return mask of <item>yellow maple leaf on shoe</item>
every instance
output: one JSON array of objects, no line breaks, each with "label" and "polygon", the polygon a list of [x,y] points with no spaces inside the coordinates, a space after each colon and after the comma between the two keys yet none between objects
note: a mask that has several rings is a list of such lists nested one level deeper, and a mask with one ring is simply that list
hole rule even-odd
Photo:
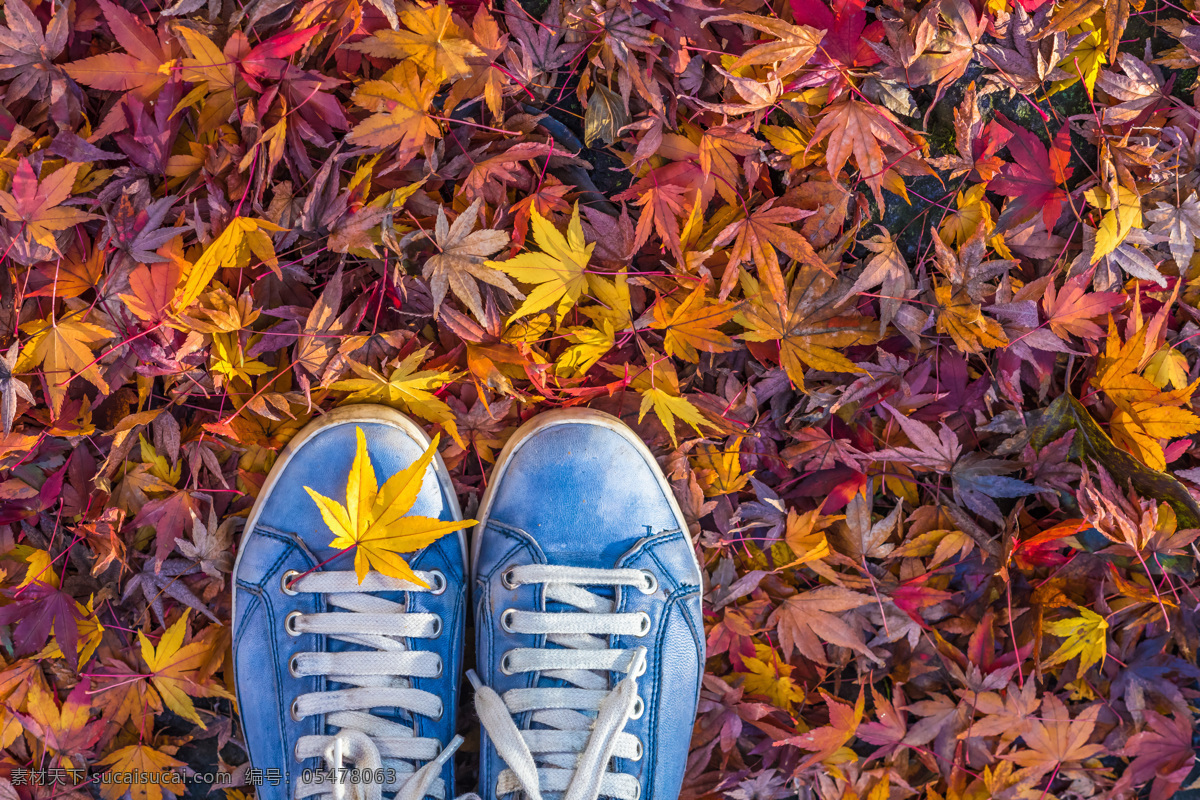
[{"label": "yellow maple leaf on shoe", "polygon": [[304,487],[319,508],[325,523],[336,536],[329,546],[345,550],[355,548],[355,571],[361,584],[369,569],[428,588],[427,584],[417,576],[400,554],[415,552],[447,534],[476,524],[476,520],[446,521],[418,515],[407,515],[420,491],[425,473],[435,455],[439,437],[435,436],[421,457],[379,486],[375,474],[362,429],[356,427],[357,451],[347,480],[345,505],[322,495],[309,487]]}]

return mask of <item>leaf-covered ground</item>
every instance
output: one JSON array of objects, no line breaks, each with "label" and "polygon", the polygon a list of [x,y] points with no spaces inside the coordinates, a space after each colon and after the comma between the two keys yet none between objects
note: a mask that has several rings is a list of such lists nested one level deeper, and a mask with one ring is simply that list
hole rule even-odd
[{"label": "leaf-covered ground", "polygon": [[708,667],[685,785],[686,800],[805,798],[1168,798],[1185,784],[1194,760],[1200,469],[1193,395],[1200,379],[1200,93],[1200,20],[1193,0],[771,0],[554,0],[548,3],[404,0],[6,0],[0,32],[0,554],[0,796],[165,800],[184,786],[100,784],[105,771],[230,770],[227,800],[251,794],[228,671],[230,573],[239,529],[280,448],[308,421],[340,403],[389,403],[435,429],[469,515],[499,448],[519,423],[544,409],[586,405],[620,415],[651,443],[685,508],[707,576]]}]

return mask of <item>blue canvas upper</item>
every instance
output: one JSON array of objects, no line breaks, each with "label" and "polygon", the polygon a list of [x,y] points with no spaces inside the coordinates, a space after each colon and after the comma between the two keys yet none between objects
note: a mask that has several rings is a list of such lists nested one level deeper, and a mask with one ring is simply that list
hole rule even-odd
[{"label": "blue canvas upper", "polygon": [[[345,483],[356,449],[356,427],[361,427],[379,484],[418,459],[425,448],[402,427],[391,423],[368,407],[359,407],[312,432],[308,428],[296,437],[302,444],[281,456],[257,505],[239,551],[234,578],[233,656],[238,703],[252,765],[258,769],[280,769],[287,777],[278,787],[265,783],[257,790],[260,800],[289,800],[303,770],[325,769],[324,758],[309,758],[301,762],[294,758],[298,739],[306,735],[327,735],[335,731],[323,713],[293,721],[292,703],[299,695],[348,688],[323,676],[292,677],[288,662],[295,654],[371,650],[320,633],[289,634],[285,627],[287,616],[296,611],[307,614],[340,610],[329,606],[328,595],[310,592],[288,594],[281,583],[289,569],[302,574],[336,555],[329,545],[333,537],[305,486],[339,502],[345,502]],[[379,591],[378,596],[405,606],[410,614],[430,613],[440,617],[440,635],[402,639],[408,650],[435,653],[442,661],[441,677],[411,678],[410,687],[430,692],[441,699],[442,713],[437,719],[393,708],[361,709],[414,728],[416,736],[438,739],[441,749],[454,736],[464,631],[465,571],[462,534],[452,533],[406,559],[415,570],[442,573],[447,584],[444,592]],[[409,513],[447,520],[458,518],[452,487],[440,479],[436,461],[426,472],[420,493]],[[320,568],[320,572],[353,570],[353,553],[342,554]],[[440,770],[445,797],[454,795],[453,759]]]},{"label": "blue canvas upper", "polygon": [[[574,413],[547,420],[544,414],[531,432],[518,431],[499,462],[480,516],[472,565],[477,645],[476,667],[481,683],[509,701],[513,689],[567,686],[563,682],[539,672],[505,673],[500,662],[514,648],[554,648],[545,635],[506,631],[501,617],[510,609],[540,612],[570,611],[562,603],[547,602],[545,585],[511,583],[512,569],[544,564],[586,570],[641,569],[655,578],[652,594],[629,586],[587,587],[620,613],[646,612],[650,628],[636,636],[608,635],[607,646],[614,649],[645,647],[645,672],[635,679],[644,712],[626,721],[623,731],[634,734],[644,748],[640,758],[613,758],[607,770],[634,776],[641,798],[676,799],[682,782],[704,665],[704,637],[701,616],[701,578],[690,539],[666,490],[658,467],[627,427],[608,415]],[[485,731],[481,740],[480,795],[487,799],[498,797],[497,781],[507,764]],[[512,715],[519,730],[543,729],[528,712]],[[611,671],[604,688],[610,689],[624,676]]]}]

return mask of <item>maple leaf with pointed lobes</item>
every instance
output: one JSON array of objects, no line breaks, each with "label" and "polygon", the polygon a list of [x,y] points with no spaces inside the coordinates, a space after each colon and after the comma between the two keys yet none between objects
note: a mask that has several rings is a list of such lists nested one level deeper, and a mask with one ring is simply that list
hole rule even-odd
[{"label": "maple leaf with pointed lobes", "polygon": [[[657,233],[662,243],[680,262],[684,261],[679,222],[689,198],[695,201],[696,193],[686,187],[673,183],[664,183],[660,185],[651,186],[637,196],[635,205],[642,207],[635,231],[634,250],[640,249],[649,239],[652,233]],[[632,189],[622,195],[628,195]]]},{"label": "maple leaf with pointed lobes", "polygon": [[475,44],[463,36],[463,32],[453,19],[453,12],[442,0],[434,7],[407,5],[398,14],[399,21],[409,30],[379,30],[363,41],[354,44],[349,47],[377,57],[409,60],[421,69],[436,85],[470,76],[473,70],[467,60],[485,58],[486,54]]},{"label": "maple leaf with pointed lobes", "polygon": [[64,51],[71,31],[71,10],[64,5],[58,6],[45,31],[30,7],[21,0],[5,0],[5,18],[8,28],[0,27],[0,81],[10,82],[5,96],[7,104],[12,104],[28,95],[39,101],[49,96],[51,84],[56,80],[63,82],[59,68],[52,61]]},{"label": "maple leaf with pointed lobes", "polygon": [[165,84],[170,76],[170,70],[165,68],[171,60],[169,49],[152,30],[126,9],[106,0],[99,0],[99,4],[112,35],[125,52],[112,52],[88,57],[63,65],[63,69],[75,81],[94,88],[111,91],[137,90],[142,96],[150,96]]},{"label": "maple leaf with pointed lobes", "polygon": [[1152,221],[1150,229],[1152,233],[1167,237],[1172,257],[1180,269],[1188,269],[1194,252],[1197,236],[1200,235],[1200,203],[1195,192],[1190,192],[1184,200],[1175,204],[1159,201],[1156,208],[1146,212],[1146,217]]},{"label": "maple leaf with pointed lobes", "polygon": [[518,299],[526,298],[501,271],[485,264],[485,259],[508,245],[509,233],[492,229],[474,230],[483,198],[478,196],[473,203],[449,225],[443,207],[439,207],[435,230],[432,239],[440,251],[427,259],[422,269],[422,276],[429,281],[433,299],[435,320],[448,288],[467,305],[477,319],[485,319],[482,301],[476,281],[482,281],[498,288]]},{"label": "maple leaf with pointed lobes", "polygon": [[587,266],[596,245],[585,241],[577,203],[574,207],[566,238],[534,208],[532,212],[532,224],[534,239],[543,252],[523,253],[503,262],[485,261],[486,267],[499,269],[521,282],[535,286],[518,309],[511,315],[511,320],[554,306],[557,320],[561,322],[566,313],[578,301],[587,285]]},{"label": "maple leaf with pointed lobes", "polygon": [[183,280],[183,287],[176,296],[174,306],[179,312],[187,309],[207,288],[219,269],[243,269],[248,266],[252,254],[280,274],[270,233],[286,230],[268,221],[237,216],[233,218],[218,237],[208,246],[198,260],[187,270]]},{"label": "maple leaf with pointed lobes", "polygon": [[683,301],[673,306],[663,297],[653,307],[654,321],[650,327],[664,331],[664,349],[668,355],[682,358],[693,363],[699,362],[699,350],[710,353],[728,352],[734,348],[733,340],[716,328],[732,318],[736,308],[735,303],[713,303],[708,300],[706,292],[707,286],[702,282]]},{"label": "maple leaf with pointed lobes", "polygon": [[38,652],[47,644],[52,633],[60,645],[69,664],[74,668],[78,666],[77,646],[81,616],[78,604],[71,595],[57,586],[42,580],[35,580],[14,592],[12,604],[0,608],[0,625],[9,625],[17,623],[12,633],[14,646],[18,654],[28,654]]},{"label": "maple leaf with pointed lobes", "polygon": [[860,242],[862,246],[876,254],[868,262],[846,294],[856,294],[879,287],[880,320],[879,325],[879,336],[885,335],[889,324],[896,316],[903,302],[915,286],[912,275],[897,242],[883,226],[879,226],[880,234],[868,240]]},{"label": "maple leaf with pointed lobes", "polygon": [[1071,155],[1071,148],[1069,127],[1065,125],[1059,130],[1048,151],[1036,135],[1001,115],[996,115],[999,121],[1012,135],[1006,146],[1016,162],[1003,164],[998,175],[988,183],[988,189],[1011,199],[997,221],[996,233],[1003,233],[1029,220],[1040,212],[1047,229],[1052,231],[1069,199],[1063,186],[1073,173],[1073,168],[1068,165]]},{"label": "maple leaf with pointed lobes", "polygon": [[746,13],[738,13],[706,17],[701,26],[720,21],[727,21],[746,26],[775,37],[776,41],[754,45],[739,56],[728,68],[732,73],[748,66],[775,64],[775,74],[782,78],[795,72],[812,58],[827,31],[806,25],[794,25],[777,18]]},{"label": "maple leaf with pointed lobes", "polygon": [[76,176],[83,164],[68,163],[52,173],[46,174],[44,165],[40,181],[30,160],[21,158],[12,179],[12,193],[0,190],[0,213],[8,220],[21,224],[22,231],[34,242],[59,254],[59,250],[54,234],[86,221],[100,218],[95,215],[62,205],[70,196]]},{"label": "maple leaf with pointed lobes", "polygon": [[970,727],[958,734],[959,740],[974,736],[984,737],[999,736],[1003,742],[1010,742],[1024,735],[1041,702],[1036,681],[1028,680],[1021,686],[1009,683],[1003,695],[990,691],[976,693],[960,690],[959,694],[973,706],[976,711],[985,715],[982,719],[972,722]]},{"label": "maple leaf with pointed lobes", "polygon": [[719,295],[726,298],[736,285],[739,275],[738,266],[747,260],[752,260],[759,269],[759,278],[767,285],[777,302],[785,302],[786,294],[783,276],[775,249],[779,249],[809,267],[829,271],[806,238],[788,225],[810,216],[813,212],[785,206],[774,206],[774,200],[769,200],[746,217],[731,224],[718,235],[713,244],[718,248],[733,241]]},{"label": "maple leaf with pointed lobes", "polygon": [[786,654],[796,650],[809,659],[823,665],[829,665],[824,649],[823,642],[851,649],[878,664],[883,663],[873,651],[867,647],[861,631],[849,624],[839,613],[856,609],[876,601],[871,596],[836,586],[823,586],[787,599],[771,615],[767,623],[777,628],[781,647]]},{"label": "maple leaf with pointed lobes", "polygon": [[343,272],[340,264],[310,311],[306,320],[303,331],[294,351],[294,363],[313,376],[320,376],[339,346],[341,337],[351,329],[355,321],[353,304],[340,317],[338,313],[342,303],[343,287]]},{"label": "maple leaf with pointed lobes", "polygon": [[829,713],[829,725],[816,728],[800,735],[773,742],[774,746],[792,745],[814,753],[794,768],[797,774],[820,762],[835,757],[854,736],[864,715],[865,705],[864,694],[860,686],[858,697],[853,706],[838,699],[821,688],[820,692],[826,703]]},{"label": "maple leaf with pointed lobes", "polygon": [[385,74],[381,79],[363,82],[356,87],[352,99],[359,106],[374,113],[354,127],[347,138],[350,143],[373,147],[388,147],[399,144],[398,166],[402,166],[414,157],[429,137],[438,138],[441,133],[437,121],[430,116],[429,110],[438,85],[433,82],[422,82],[414,63],[405,61]]},{"label": "maple leaf with pointed lobes", "polygon": [[185,490],[175,492],[163,499],[150,500],[142,508],[133,521],[138,526],[147,525],[153,527],[156,540],[156,559],[160,563],[166,559],[175,548],[176,542],[184,538],[185,534],[193,529],[195,521],[199,518],[199,508],[200,502],[193,493]]},{"label": "maple leaf with pointed lobes", "polygon": [[190,698],[197,696],[214,696],[229,697],[220,687],[207,685],[202,673],[211,659],[210,642],[200,639],[184,644],[188,626],[189,611],[185,613],[163,634],[156,647],[140,630],[138,634],[141,655],[148,668],[151,682],[162,700],[172,711],[206,729]]},{"label": "maple leaf with pointed lobes", "polygon": [[779,341],[781,363],[790,379],[800,390],[804,390],[804,368],[835,372],[864,372],[839,351],[845,347],[875,342],[874,322],[845,310],[845,293],[829,273],[802,264],[792,283],[786,304],[779,303],[760,289],[757,281],[746,275],[742,276],[743,290],[749,304],[734,317],[748,331],[741,338],[755,342]]},{"label": "maple leaf with pointed lobes", "polygon": [[103,721],[91,721],[90,682],[85,678],[75,686],[60,706],[53,695],[44,688],[42,681],[32,681],[27,699],[27,728],[52,751],[67,756],[86,753],[97,743],[103,731]]},{"label": "maple leaf with pointed lobes", "polygon": [[430,349],[429,344],[413,352],[399,362],[387,377],[373,369],[350,360],[350,367],[358,377],[339,380],[330,386],[333,390],[350,392],[348,402],[381,402],[409,411],[426,420],[442,425],[461,446],[455,425],[453,411],[433,393],[457,377],[454,373],[417,369]]},{"label": "maple leaf with pointed lobes", "polygon": [[761,644],[755,644],[756,657],[743,657],[742,661],[746,669],[730,677],[741,677],[744,690],[751,694],[761,695],[769,699],[772,705],[790,713],[794,705],[804,702],[805,693],[791,676],[796,668],[783,661],[773,649]]},{"label": "maple leaf with pointed lobes", "polygon": [[0,423],[5,434],[11,432],[16,413],[18,397],[33,405],[37,402],[28,386],[14,374],[18,353],[18,345],[15,341],[10,347],[8,351],[0,360],[0,419]]},{"label": "maple leaf with pointed lobes", "polygon": [[1028,749],[1002,756],[1022,766],[1026,780],[1034,781],[1049,773],[1061,768],[1068,768],[1105,753],[1107,748],[1100,744],[1089,744],[1101,707],[1098,703],[1084,709],[1073,721],[1066,706],[1055,694],[1048,693],[1043,696],[1041,713],[1038,718],[1030,720],[1028,730],[1021,736]]},{"label": "maple leaf with pointed lobes", "polygon": [[18,363],[18,372],[27,372],[40,365],[45,377],[46,390],[52,411],[56,414],[61,410],[70,380],[75,377],[82,377],[106,394],[109,389],[101,374],[92,348],[113,337],[111,332],[97,324],[84,321],[81,317],[59,320],[41,319],[25,324],[24,331],[32,336],[22,351]]},{"label": "maple leaf with pointed lobes", "polygon": [[[647,359],[650,369],[643,370],[628,383],[641,394],[638,422],[642,420],[651,409],[670,436],[673,446],[678,446],[675,430],[677,420],[684,422],[701,435],[700,425],[713,427],[696,407],[681,394],[677,371],[670,360],[655,356]],[[616,376],[626,378],[630,365],[610,365],[606,367]]]},{"label": "maple leaf with pointed lobes", "polygon": [[903,746],[908,730],[905,711],[906,699],[901,685],[895,685],[891,700],[882,694],[872,685],[872,696],[877,722],[865,722],[860,724],[856,731],[857,738],[880,748],[869,755],[864,763],[868,763],[896,751]]},{"label": "maple leaf with pointed lobes", "polygon": [[96,763],[100,766],[109,766],[115,775],[145,777],[132,783],[128,777],[123,780],[104,781],[99,784],[103,800],[119,800],[127,794],[134,800],[163,800],[164,791],[173,796],[184,795],[186,786],[183,782],[177,783],[161,780],[152,780],[155,776],[185,768],[185,763],[162,751],[146,744],[136,744],[122,747]]},{"label": "maple leaf with pointed lobes", "polygon": [[1123,293],[1087,291],[1093,276],[1090,271],[1068,279],[1060,289],[1056,290],[1053,282],[1048,284],[1041,304],[1047,317],[1047,323],[1055,334],[1064,339],[1071,335],[1089,339],[1099,338],[1104,335],[1104,330],[1092,320],[1105,316],[1125,304],[1127,299]]},{"label": "maple leaf with pointed lobes", "polygon": [[1067,640],[1041,664],[1044,668],[1066,663],[1077,657],[1080,659],[1079,674],[1083,674],[1094,664],[1103,662],[1106,655],[1107,633],[1109,625],[1105,618],[1086,608],[1078,607],[1079,615],[1045,623],[1044,632]]},{"label": "maple leaf with pointed lobes", "polygon": [[[980,353],[987,349],[1008,346],[1009,341],[1003,327],[998,321],[983,314],[980,305],[974,301],[970,287],[964,284],[944,283],[934,281],[934,296],[938,305],[937,328],[939,333],[948,334],[961,352],[968,353]],[[935,250],[941,241],[936,235]]]},{"label": "maple leaf with pointed lobes", "polygon": [[329,547],[355,551],[354,566],[360,585],[371,570],[427,588],[427,584],[414,573],[400,554],[414,552],[450,533],[476,524],[476,520],[448,521],[408,514],[419,493],[427,470],[434,459],[439,438],[436,434],[420,458],[379,486],[362,429],[356,427],[357,449],[347,480],[344,505],[307,487],[306,491],[317,505],[325,522],[335,536]]},{"label": "maple leaf with pointed lobes", "polygon": [[[880,42],[884,35],[884,27],[877,21],[867,24],[866,0],[834,0],[828,5],[822,0],[791,0],[790,4],[795,22],[825,31],[818,50],[819,57],[825,64],[836,65],[849,69],[877,64],[881,59],[868,42]],[[842,76],[845,72],[837,71],[837,75]]]},{"label": "maple leaf with pointed lobes", "polygon": [[1182,406],[1189,401],[1199,382],[1165,393],[1139,372],[1143,361],[1148,361],[1151,354],[1145,352],[1146,328],[1142,326],[1127,342],[1121,343],[1115,324],[1111,320],[1104,354],[1099,360],[1096,374],[1092,379],[1093,386],[1104,391],[1117,407],[1109,420],[1111,437],[1118,445],[1139,457],[1148,466],[1159,471],[1166,469],[1166,459],[1159,440],[1178,438],[1200,432],[1200,417]]},{"label": "maple leaf with pointed lobes", "polygon": [[860,101],[848,94],[826,107],[809,143],[809,148],[827,138],[826,158],[829,175],[835,180],[852,155],[860,176],[871,188],[879,206],[884,207],[882,192],[884,175],[888,168],[882,146],[887,146],[904,155],[914,149],[902,124],[886,109]]},{"label": "maple leaf with pointed lobes", "polygon": [[1148,800],[1165,800],[1174,797],[1192,770],[1197,756],[1192,744],[1195,729],[1192,714],[1186,708],[1176,709],[1173,718],[1168,718],[1150,709],[1144,710],[1146,728],[1130,737],[1120,755],[1132,759],[1113,789],[1112,796],[1124,796],[1123,792],[1153,779]]}]

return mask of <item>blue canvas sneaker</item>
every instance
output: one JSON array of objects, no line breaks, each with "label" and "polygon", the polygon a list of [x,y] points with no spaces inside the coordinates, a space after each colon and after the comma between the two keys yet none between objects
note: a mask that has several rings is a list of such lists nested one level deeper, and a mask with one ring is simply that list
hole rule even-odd
[{"label": "blue canvas sneaker", "polygon": [[486,800],[522,793],[527,800],[561,796],[565,800],[677,799],[682,782],[706,655],[701,612],[701,575],[685,520],[649,450],[621,420],[592,410],[570,410],[541,414],[516,431],[499,456],[479,512],[472,557],[478,672],[467,673],[476,689],[475,706],[483,727],[479,793]]},{"label": "blue canvas sneaker", "polygon": [[[387,479],[417,463],[431,441],[415,423],[385,406],[343,406],[303,429],[280,454],[247,521],[234,569],[233,652],[237,696],[251,764],[266,777],[258,789],[259,800],[321,797],[350,800],[446,798],[454,795],[452,754],[462,739],[454,737],[465,614],[465,535],[461,530],[442,537],[405,559],[426,587],[367,569],[362,584],[355,570],[355,552],[331,547],[334,536],[309,489],[348,509],[349,518],[363,519],[363,498],[372,499],[376,479],[383,497]],[[409,513],[448,522],[462,519],[451,481],[439,457],[425,469]],[[357,465],[355,485],[369,486],[369,492],[346,500],[351,465]],[[370,459],[356,458],[361,437]]]}]

